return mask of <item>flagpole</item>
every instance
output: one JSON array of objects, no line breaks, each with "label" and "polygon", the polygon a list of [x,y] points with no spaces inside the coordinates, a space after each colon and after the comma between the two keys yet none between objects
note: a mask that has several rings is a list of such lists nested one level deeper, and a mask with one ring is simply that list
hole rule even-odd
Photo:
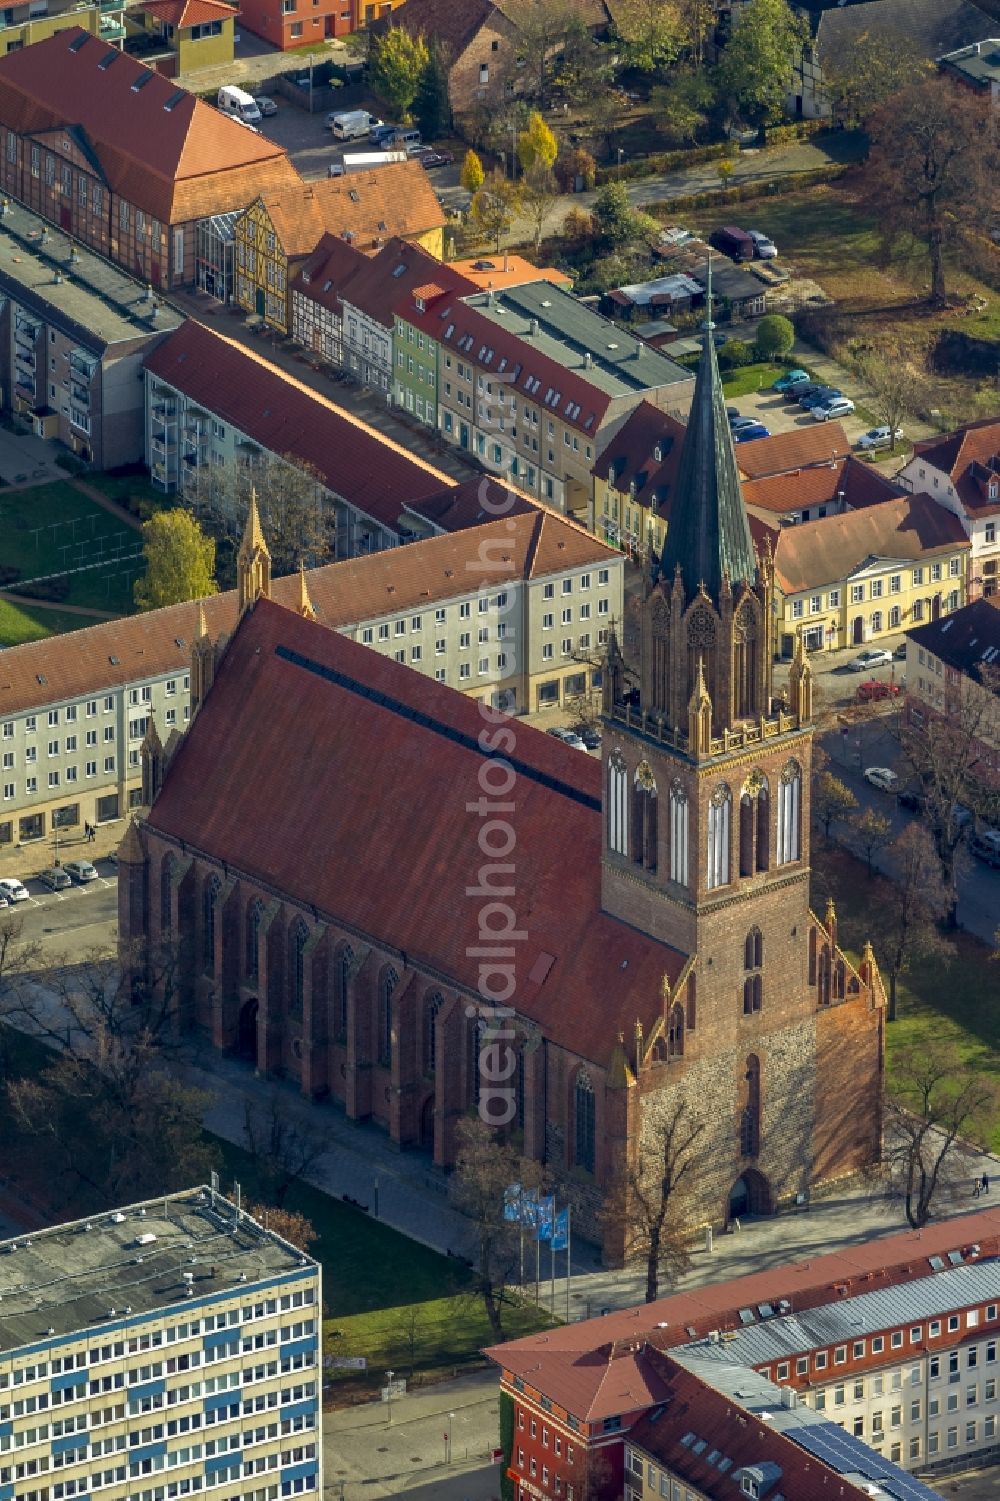
[{"label": "flagpole", "polygon": [[536,1224],[536,1234],[535,1245],[536,1249],[535,1284],[535,1295],[536,1309],[539,1305],[540,1289],[540,1240],[538,1236],[538,1227]]},{"label": "flagpole", "polygon": [[550,1313],[554,1319],[555,1301],[555,1230],[556,1220],[555,1203],[553,1203],[553,1233],[550,1239]]},{"label": "flagpole", "polygon": [[570,1295],[571,1273],[571,1205],[567,1205],[567,1238],[566,1253],[567,1257],[566,1268],[566,1322],[570,1322]]},{"label": "flagpole", "polygon": [[523,1185],[519,1185],[518,1196],[519,1242],[519,1289],[523,1288],[524,1277],[524,1196]]}]

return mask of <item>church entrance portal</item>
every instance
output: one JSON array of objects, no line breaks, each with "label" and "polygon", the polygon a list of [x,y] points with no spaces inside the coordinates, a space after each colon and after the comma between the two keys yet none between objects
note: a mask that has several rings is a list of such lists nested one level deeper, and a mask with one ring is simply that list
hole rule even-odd
[{"label": "church entrance portal", "polygon": [[772,1210],[770,1189],[766,1179],[758,1171],[750,1169],[738,1178],[731,1189],[728,1202],[727,1221],[771,1214]]},{"label": "church entrance portal", "polygon": [[245,1003],[240,1010],[238,1022],[238,1053],[240,1057],[251,1062],[256,1066],[258,1061],[257,1026],[259,1003],[255,997]]}]

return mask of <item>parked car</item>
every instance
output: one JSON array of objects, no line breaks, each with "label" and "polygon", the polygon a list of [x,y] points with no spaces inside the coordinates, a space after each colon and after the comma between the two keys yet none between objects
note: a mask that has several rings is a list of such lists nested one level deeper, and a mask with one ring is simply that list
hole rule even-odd
[{"label": "parked car", "polygon": [[758,230],[750,230],[746,232],[753,243],[756,258],[763,259],[769,259],[777,257],[778,253],[776,245],[770,237]]},{"label": "parked car", "polygon": [[734,435],[747,427],[760,425],[759,418],[742,415],[738,415],[730,420],[730,430]]},{"label": "parked car", "polygon": [[910,811],[919,813],[923,811],[925,804],[925,795],[919,788],[908,787],[897,791],[897,805]]},{"label": "parked car", "polygon": [[763,423],[755,422],[748,426],[742,427],[733,434],[733,442],[742,443],[771,436],[770,430]]},{"label": "parked car", "polygon": [[600,748],[602,741],[601,731],[599,727],[595,725],[588,725],[581,729],[579,733],[581,739],[588,750],[595,750]]},{"label": "parked car", "polygon": [[772,392],[781,393],[790,392],[796,387],[800,388],[807,384],[811,384],[811,378],[805,370],[799,368],[795,368],[777,379],[770,387]]},{"label": "parked car", "polygon": [[834,398],[813,408],[812,415],[815,421],[825,421],[845,417],[852,414],[855,409],[854,401],[842,396]]},{"label": "parked car", "polygon": [[894,682],[874,679],[861,684],[856,691],[855,698],[858,703],[866,703],[898,697],[901,691],[899,685]]},{"label": "parked car", "polygon": [[12,904],[29,899],[29,893],[20,881],[14,878],[0,879],[0,892]]},{"label": "parked car", "polygon": [[979,832],[973,835],[969,843],[970,852],[978,859],[995,868],[1000,868],[1000,832],[990,829]]},{"label": "parked car", "polygon": [[891,652],[882,648],[873,648],[864,651],[850,661],[849,665],[852,671],[868,671],[876,667],[891,664],[892,660]]},{"label": "parked car", "polygon": [[741,417],[739,409],[733,406],[726,406],[726,412],[727,418],[731,424],[735,420]]},{"label": "parked car", "polygon": [[844,394],[839,388],[821,386],[799,397],[799,405],[804,409],[809,410]]},{"label": "parked car", "polygon": [[64,869],[73,881],[82,884],[98,878],[98,872],[95,866],[88,860],[82,859],[65,862]]},{"label": "parked car", "polygon": [[428,170],[452,164],[454,160],[453,154],[449,152],[426,149],[420,153],[418,159],[423,167]]},{"label": "parked car", "polygon": [[748,233],[737,226],[729,225],[713,231],[709,238],[709,245],[738,262],[752,260],[755,253],[754,241]]},{"label": "parked car", "polygon": [[70,887],[71,881],[65,870],[59,867],[52,867],[41,872],[38,877],[39,881],[51,889],[57,891]]},{"label": "parked car", "polygon": [[276,101],[272,98],[268,96],[253,96],[256,105],[262,117],[274,116],[277,112],[278,107]]},{"label": "parked car", "polygon": [[868,767],[864,772],[864,779],[878,789],[887,792],[894,792],[898,783],[897,774],[888,767]]},{"label": "parked car", "polygon": [[388,124],[379,120],[371,123],[368,134],[371,141],[377,145],[391,141],[398,127],[394,124]]},{"label": "parked car", "polygon": [[856,445],[860,450],[869,451],[891,447],[893,440],[898,442],[905,437],[902,428],[897,427],[894,432],[889,426],[883,425],[868,430],[858,439]]},{"label": "parked car", "polygon": [[896,646],[893,652],[893,656],[895,660],[901,660],[905,661],[907,653],[906,641],[904,640]]},{"label": "parked car", "polygon": [[574,748],[583,750],[587,748],[581,736],[575,731],[566,727],[555,727],[548,730],[548,734]]},{"label": "parked car", "polygon": [[805,398],[823,390],[823,384],[811,380],[787,389],[783,394],[785,401],[790,404],[799,403]]}]

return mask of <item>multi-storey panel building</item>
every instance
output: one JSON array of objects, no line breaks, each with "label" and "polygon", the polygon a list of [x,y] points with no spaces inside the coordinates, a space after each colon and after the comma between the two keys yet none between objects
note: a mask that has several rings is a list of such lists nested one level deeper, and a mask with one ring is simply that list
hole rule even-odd
[{"label": "multi-storey panel building", "polygon": [[143,281],[167,288],[195,281],[197,229],[202,220],[247,206],[263,189],[296,186],[301,181],[282,148],[217,111],[135,59],[82,30],[74,28],[0,59],[0,189]]},{"label": "multi-storey panel building", "polygon": [[395,545],[399,539],[399,516],[404,503],[450,486],[449,476],[409,453],[388,438],[243,346],[191,320],[161,343],[146,361],[147,459],[154,485],[194,497],[234,471],[246,480],[246,486],[270,464],[300,465],[315,481],[316,504],[328,507],[337,557],[349,557]]},{"label": "multi-storey panel building", "polygon": [[0,1488],[8,1498],[22,1493],[22,1480],[56,1500],[98,1491],[110,1501],[151,1501],[206,1492],[229,1501],[270,1501],[277,1497],[322,1493],[321,1356],[322,1305],[320,1268],[313,1260],[253,1221],[211,1188],[202,1188],[59,1226],[0,1244],[4,1335],[0,1358]]},{"label": "multi-storey panel building", "polygon": [[12,251],[0,261],[0,386],[3,406],[30,419],[38,436],[56,438],[100,469],[141,462],[144,456],[144,413],[141,364],[146,353],[182,321],[180,315],[148,294],[146,289],[21,206],[8,201],[0,213],[0,242]]}]

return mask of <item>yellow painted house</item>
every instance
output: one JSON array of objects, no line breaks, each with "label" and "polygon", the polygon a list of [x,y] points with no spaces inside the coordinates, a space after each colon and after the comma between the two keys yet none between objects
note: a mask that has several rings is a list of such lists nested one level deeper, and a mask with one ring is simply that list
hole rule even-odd
[{"label": "yellow painted house", "polygon": [[118,42],[125,36],[122,15],[126,0],[102,0],[91,5],[80,5],[79,0],[24,0],[24,3],[6,6],[2,10],[2,24],[0,28],[0,56],[16,51],[43,40],[62,30],[72,27],[80,27],[107,41]]},{"label": "yellow painted house", "polygon": [[644,559],[650,543],[658,555],[665,540],[669,507],[686,429],[682,423],[645,400],[638,405],[602,451],[591,471],[593,483],[595,530],[604,541],[638,562]]},{"label": "yellow painted house", "polygon": [[790,526],[771,527],[751,515],[751,527],[757,547],[771,546],[774,554],[776,653],[790,658],[799,633],[808,651],[833,650],[881,643],[922,622],[934,620],[961,607],[966,601],[969,542],[960,520],[923,493],[885,500],[873,505]]},{"label": "yellow painted house", "polygon": [[129,26],[129,50],[140,51],[134,45],[139,38],[153,47],[159,42],[176,57],[175,74],[182,75],[203,68],[231,63],[234,57],[236,8],[222,0],[146,0],[146,3],[130,6],[127,15]]}]

